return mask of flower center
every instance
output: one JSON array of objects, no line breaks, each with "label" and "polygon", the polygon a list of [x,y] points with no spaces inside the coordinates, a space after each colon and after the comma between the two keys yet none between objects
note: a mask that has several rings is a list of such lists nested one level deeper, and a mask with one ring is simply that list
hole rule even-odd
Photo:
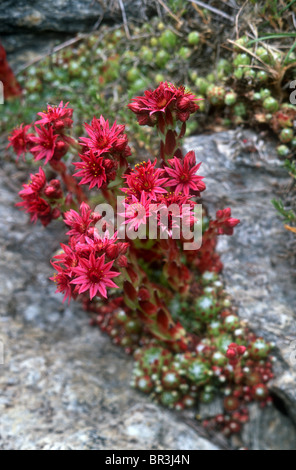
[{"label": "flower center", "polygon": [[94,270],[89,273],[89,280],[93,283],[97,283],[102,279],[102,275],[101,272],[96,271],[98,270]]},{"label": "flower center", "polygon": [[164,96],[161,100],[157,101],[157,104],[158,108],[163,108],[167,103],[167,101],[165,97]]},{"label": "flower center", "polygon": [[102,149],[108,145],[108,138],[107,140],[106,136],[100,136],[97,140],[97,144],[98,148]]},{"label": "flower center", "polygon": [[43,142],[43,147],[48,148],[46,149],[51,148],[52,145],[50,141],[48,140],[47,140]]}]

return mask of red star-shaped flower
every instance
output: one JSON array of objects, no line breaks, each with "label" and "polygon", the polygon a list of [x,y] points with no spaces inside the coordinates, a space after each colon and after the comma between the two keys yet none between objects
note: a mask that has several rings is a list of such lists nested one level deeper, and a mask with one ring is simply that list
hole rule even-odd
[{"label": "red star-shaped flower", "polygon": [[72,270],[79,276],[71,281],[72,284],[79,286],[78,291],[79,294],[89,290],[90,300],[99,293],[102,297],[107,298],[107,292],[106,287],[119,288],[111,279],[120,275],[120,273],[111,270],[113,264],[113,260],[105,264],[105,255],[95,258],[93,252],[88,259],[81,258],[79,261],[79,265]]},{"label": "red star-shaped flower", "polygon": [[144,92],[144,96],[138,96],[132,99],[132,101],[128,106],[136,115],[140,125],[158,126],[161,132],[164,132],[165,126],[173,125],[174,119],[184,122],[189,118],[190,114],[195,112],[199,107],[196,102],[198,99],[190,91],[186,91],[184,86],[177,88],[171,83],[161,82],[155,90],[147,90]]},{"label": "red star-shaped flower", "polygon": [[73,123],[72,117],[73,113],[73,109],[67,107],[69,103],[63,104],[63,101],[61,101],[58,106],[54,106],[50,105],[47,106],[47,112],[40,112],[37,114],[43,118],[38,121],[34,124],[47,125],[52,125],[57,132],[61,131],[65,128],[71,128]]},{"label": "red star-shaped flower", "polygon": [[167,183],[168,186],[174,187],[176,193],[182,193],[187,196],[189,195],[190,191],[194,191],[199,193],[205,189],[205,185],[202,181],[203,177],[196,174],[202,163],[195,165],[195,154],[192,150],[185,155],[183,160],[179,159],[175,157],[168,162],[173,168],[166,167],[166,171],[172,178]]},{"label": "red star-shaped flower", "polygon": [[84,242],[89,228],[93,221],[92,214],[93,212],[87,204],[83,202],[80,206],[80,215],[75,210],[71,209],[64,214],[64,223],[68,225],[72,228],[66,234],[73,237],[78,241]]},{"label": "red star-shaped flower", "polygon": [[97,157],[91,149],[88,154],[90,155],[82,154],[79,155],[82,161],[73,163],[78,170],[73,176],[82,177],[82,178],[79,184],[89,184],[89,188],[91,189],[96,186],[99,188],[107,181],[103,157]]},{"label": "red star-shaped flower", "polygon": [[73,278],[68,270],[65,269],[61,266],[57,264],[52,262],[52,266],[56,269],[57,273],[56,273],[49,279],[56,283],[57,288],[56,292],[63,293],[65,294],[63,299],[63,303],[68,297],[68,301],[70,304],[71,296],[75,297],[75,294],[73,292],[73,286],[71,286],[71,281]]},{"label": "red star-shaped flower", "polygon": [[43,159],[45,159],[45,165],[53,158],[56,146],[56,140],[58,136],[53,133],[53,127],[48,127],[41,126],[40,129],[38,127],[34,127],[38,135],[31,137],[32,142],[36,145],[30,149],[33,154],[36,161]]},{"label": "red star-shaped flower", "polygon": [[140,198],[143,191],[153,199],[156,199],[157,194],[165,193],[167,192],[163,185],[167,182],[167,178],[162,178],[164,170],[155,167],[157,160],[155,160],[152,164],[150,160],[136,165],[134,170],[130,174],[124,175],[128,188],[123,188],[122,191],[129,195],[133,195]]},{"label": "red star-shaped flower", "polygon": [[24,197],[30,196],[34,194],[34,193],[38,193],[39,194],[46,184],[46,177],[44,172],[42,168],[40,167],[38,173],[30,175],[31,181],[27,184],[23,184],[24,189],[19,192],[19,196],[23,198]]},{"label": "red star-shaped flower", "polygon": [[30,139],[32,135],[33,134],[28,134],[28,129],[32,126],[30,125],[26,125],[25,127],[23,123],[19,126],[19,127],[13,130],[8,138],[9,142],[10,142],[7,147],[7,148],[11,146],[13,147],[13,149],[19,159],[20,154],[21,155],[25,156],[24,155],[29,149],[28,147],[31,141]]},{"label": "red star-shaped flower", "polygon": [[119,159],[128,157],[131,153],[128,143],[127,137],[124,133],[125,125],[117,125],[115,121],[111,128],[109,126],[109,122],[101,116],[98,120],[95,116],[93,119],[91,125],[86,123],[84,125],[89,137],[81,137],[80,140],[87,149],[85,153],[87,153],[91,149],[96,156],[104,154],[109,154]]}]

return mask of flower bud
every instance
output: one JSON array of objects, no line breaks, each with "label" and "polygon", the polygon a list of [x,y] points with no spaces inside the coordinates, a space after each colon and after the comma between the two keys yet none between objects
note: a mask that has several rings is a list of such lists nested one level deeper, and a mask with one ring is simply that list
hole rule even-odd
[{"label": "flower bud", "polygon": [[137,298],[137,292],[133,285],[128,281],[126,279],[123,286],[124,292],[130,300],[135,301]]},{"label": "flower bud", "polygon": [[52,215],[52,219],[56,219],[60,217],[61,216],[61,212],[58,208],[54,208],[51,215]]},{"label": "flower bud", "polygon": [[59,131],[64,129],[65,125],[63,121],[64,120],[57,120],[56,122],[55,120],[54,126],[55,130]]},{"label": "flower bud", "polygon": [[117,263],[119,267],[126,267],[128,263],[126,256],[122,255],[120,255],[117,260]]},{"label": "flower bud", "polygon": [[115,259],[117,258],[119,253],[119,249],[117,245],[113,244],[108,246],[107,245],[106,251],[106,255],[111,259]]},{"label": "flower bud", "polygon": [[63,192],[60,185],[60,181],[56,179],[54,179],[49,182],[44,191],[44,193],[48,198],[53,199],[59,199],[63,196]]},{"label": "flower bud", "polygon": [[113,146],[115,150],[119,151],[123,151],[127,144],[127,137],[125,134],[124,137],[118,138],[114,144]]},{"label": "flower bud", "polygon": [[74,201],[73,197],[71,193],[68,193],[65,199],[65,205],[67,206],[71,206],[74,202]]},{"label": "flower bud", "polygon": [[61,140],[60,140],[56,142],[55,147],[53,158],[58,159],[62,158],[67,152],[69,147],[69,145],[63,141]]},{"label": "flower bud", "polygon": [[150,302],[149,301],[139,300],[139,304],[141,308],[145,313],[149,315],[153,315],[157,310],[157,306],[156,306]]},{"label": "flower bud", "polygon": [[150,298],[150,294],[148,290],[144,287],[140,287],[138,297],[139,299],[145,301],[149,299]]}]

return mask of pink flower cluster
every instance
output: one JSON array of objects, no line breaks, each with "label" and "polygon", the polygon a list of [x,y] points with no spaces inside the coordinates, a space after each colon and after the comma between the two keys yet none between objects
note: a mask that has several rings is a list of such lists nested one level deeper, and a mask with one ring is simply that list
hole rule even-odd
[{"label": "pink flower cluster", "polygon": [[14,129],[8,138],[9,142],[7,148],[12,147],[14,151],[17,156],[17,160],[21,155],[23,156],[32,148],[33,144],[30,137],[33,137],[33,134],[28,132],[32,125],[26,125],[25,127],[23,123],[19,127]]},{"label": "pink flower cluster", "polygon": [[47,105],[47,111],[38,113],[42,118],[34,124],[35,133],[29,133],[30,125],[23,126],[23,124],[12,132],[9,138],[9,143],[8,147],[12,146],[17,156],[25,155],[28,151],[33,154],[35,161],[44,160],[44,164],[57,162],[65,155],[72,140],[65,134],[65,130],[71,128],[73,123],[72,119],[73,109],[67,107],[68,103],[64,104],[62,100],[58,106]]},{"label": "pink flower cluster", "polygon": [[111,280],[120,275],[119,269],[127,265],[127,260],[125,255],[128,249],[128,243],[118,241],[115,234],[110,238],[107,231],[104,237],[101,237],[95,227],[98,218],[86,203],[80,204],[80,214],[72,209],[64,214],[64,221],[71,229],[67,232],[69,239],[68,245],[61,244],[62,253],[55,256],[52,265],[57,271],[51,279],[57,284],[57,292],[65,293],[64,300],[74,298],[78,295],[88,291],[91,299],[97,295],[106,298],[107,294],[106,287],[111,288],[115,288],[119,287]]},{"label": "pink flower cluster", "polygon": [[[149,160],[136,165],[135,168],[131,170],[123,176],[127,186],[121,189],[126,195],[125,210],[125,223],[129,223],[131,227],[138,228],[141,224],[146,225],[148,218],[158,211],[158,218],[160,227],[160,216],[162,209],[166,210],[174,205],[177,208],[181,218],[185,219],[186,211],[182,209],[184,205],[188,205],[192,209],[195,204],[191,199],[194,196],[200,196],[200,192],[205,189],[205,185],[202,180],[203,176],[195,175],[201,164],[196,164],[195,156],[194,152],[190,152],[182,159],[175,157],[161,168],[156,167],[157,161],[152,162]],[[171,224],[168,225],[169,233],[172,228]],[[191,222],[195,221],[190,214]]]},{"label": "pink flower cluster", "polygon": [[62,214],[58,206],[58,200],[63,197],[63,192],[59,180],[55,179],[47,182],[45,174],[42,168],[40,166],[38,173],[30,175],[31,179],[28,184],[23,184],[23,188],[19,193],[19,195],[23,200],[15,205],[30,214],[31,222],[36,222],[38,218],[44,226],[47,226],[52,220],[57,218]]},{"label": "pink flower cluster", "polygon": [[128,106],[136,115],[140,125],[158,126],[160,131],[164,133],[165,127],[172,126],[176,120],[183,122],[187,121],[192,113],[196,112],[199,107],[197,104],[198,99],[190,92],[185,90],[185,86],[177,87],[170,83],[165,82],[161,82],[157,89],[153,90],[146,90],[144,96],[133,98],[131,103]]},{"label": "pink flower cluster", "polygon": [[89,184],[90,190],[96,186],[106,188],[108,184],[116,178],[119,167],[126,168],[126,158],[131,155],[127,137],[124,133],[125,126],[114,123],[110,129],[108,120],[105,120],[102,115],[100,118],[93,117],[91,125],[85,123],[85,129],[90,137],[81,137],[80,140],[83,146],[83,153],[79,155],[81,161],[73,163],[78,171],[74,175],[81,178],[80,184]]},{"label": "pink flower cluster", "polygon": [[[123,224],[135,231],[146,230],[148,219],[153,216],[156,223],[156,240],[151,258],[163,271],[172,290],[183,294],[188,291],[191,277],[189,266],[197,268],[201,273],[205,270],[220,271],[221,263],[215,251],[217,235],[224,234],[231,235],[239,220],[232,218],[230,208],[217,212],[215,221],[211,221],[203,237],[203,244],[199,252],[188,253],[182,256],[183,233],[180,233],[181,226],[190,229],[190,237],[196,220],[195,212],[196,200],[206,188],[202,177],[198,173],[202,163],[197,163],[194,150],[183,155],[179,142],[184,134],[188,117],[198,109],[197,98],[183,87],[178,87],[163,81],[155,90],[147,90],[143,96],[134,98],[128,106],[136,115],[140,125],[156,126],[162,135],[159,159],[143,161],[132,169],[127,160],[131,153],[124,125],[111,124],[102,116],[93,118],[90,124],[84,125],[87,134],[76,141],[67,133],[72,126],[73,110],[61,101],[58,106],[48,105],[46,111],[37,114],[41,117],[34,125],[35,133],[30,133],[30,126],[22,125],[10,134],[9,143],[19,157],[29,151],[36,161],[43,160],[61,177],[64,189],[58,179],[51,179],[48,183],[42,167],[31,179],[30,183],[24,185],[19,194],[22,200],[17,205],[30,214],[31,222],[39,219],[45,227],[51,220],[62,215],[68,228],[69,243],[61,245],[63,252],[54,258],[53,265],[56,270],[54,280],[57,284],[57,290],[64,293],[67,299],[88,292],[92,300],[96,295],[107,297],[107,288],[117,287],[113,280],[125,268],[126,273],[135,273],[125,284],[123,289],[127,297],[127,282],[132,285],[134,307],[144,311],[136,302],[136,289],[132,284],[134,279],[143,278],[143,274],[134,261],[144,254],[127,234],[129,244],[113,235],[109,238],[107,229],[103,234],[94,227],[99,219],[86,202],[88,198],[80,186],[85,185],[90,189],[102,189],[102,198],[113,204],[120,192],[116,187],[122,182],[121,190],[125,195]],[[77,150],[79,160],[73,162],[75,169],[74,175],[70,174],[66,164],[62,159],[70,145]],[[150,299],[155,315],[160,316],[156,299]],[[168,326],[171,321],[168,312],[164,316]],[[174,238],[175,228],[180,234],[179,241]],[[177,120],[181,123],[181,130],[175,130]],[[130,258],[126,257],[127,248],[130,244]],[[187,257],[188,267],[183,261]],[[116,178],[116,184],[110,185]]]},{"label": "pink flower cluster", "polygon": [[227,209],[217,211],[216,214],[216,221],[212,222],[212,225],[215,225],[218,235],[232,235],[234,227],[240,222],[239,220],[231,217],[231,209],[229,208],[225,208]]}]

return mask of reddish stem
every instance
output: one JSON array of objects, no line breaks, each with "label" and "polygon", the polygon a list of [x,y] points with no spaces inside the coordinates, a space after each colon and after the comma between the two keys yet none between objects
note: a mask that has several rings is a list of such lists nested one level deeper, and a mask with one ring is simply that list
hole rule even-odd
[{"label": "reddish stem", "polygon": [[69,192],[75,194],[79,203],[79,204],[83,202],[88,200],[87,196],[79,185],[77,181],[72,175],[67,172],[67,168],[65,164],[61,161],[55,162],[50,161],[52,168],[60,174],[63,181],[67,188]]}]

